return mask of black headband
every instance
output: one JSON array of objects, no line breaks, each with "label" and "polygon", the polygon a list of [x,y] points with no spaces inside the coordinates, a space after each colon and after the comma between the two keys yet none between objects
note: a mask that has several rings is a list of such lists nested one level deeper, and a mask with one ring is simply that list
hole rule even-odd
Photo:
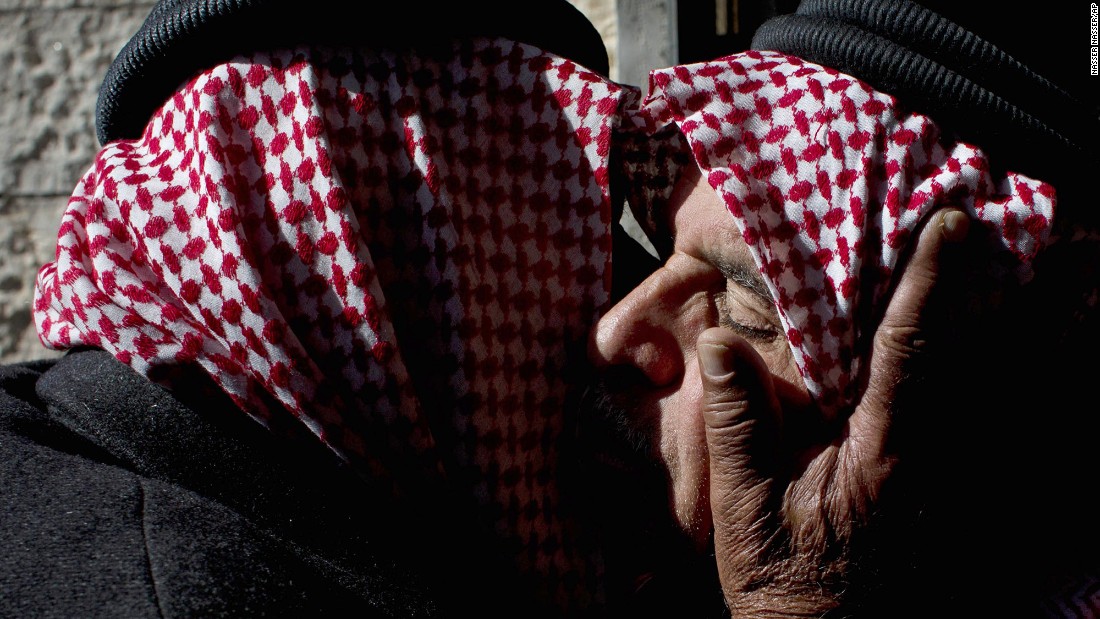
[{"label": "black headband", "polygon": [[566,0],[540,0],[536,2],[512,2],[508,0],[420,0],[413,2],[346,2],[339,0],[162,0],[155,5],[140,29],[113,61],[100,88],[96,112],[97,137],[102,144],[118,139],[139,137],[151,115],[180,84],[196,72],[243,53],[308,43],[404,46],[426,44],[459,36],[500,36],[546,49],[606,76],[609,71],[607,53],[597,29]]},{"label": "black headband", "polygon": [[[1041,74],[976,33],[919,4],[906,0],[804,0],[794,14],[773,18],[756,30],[752,48],[780,51],[848,73],[897,98],[906,105],[932,117],[964,139],[985,149],[994,165],[1053,182],[1062,194],[1080,195],[1086,175],[1100,164],[1100,125],[1096,100],[1083,99],[1079,89],[1068,89]],[[989,28],[999,27],[991,12]]]}]

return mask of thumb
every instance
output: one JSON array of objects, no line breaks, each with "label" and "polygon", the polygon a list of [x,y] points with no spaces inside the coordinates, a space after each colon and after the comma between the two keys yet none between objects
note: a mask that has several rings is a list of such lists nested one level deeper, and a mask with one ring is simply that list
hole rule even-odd
[{"label": "thumb", "polygon": [[703,389],[702,408],[709,459],[711,513],[714,519],[716,546],[739,547],[765,533],[759,529],[765,520],[777,464],[779,408],[770,374],[763,360],[747,342],[728,329],[719,327],[705,330],[696,341]]}]

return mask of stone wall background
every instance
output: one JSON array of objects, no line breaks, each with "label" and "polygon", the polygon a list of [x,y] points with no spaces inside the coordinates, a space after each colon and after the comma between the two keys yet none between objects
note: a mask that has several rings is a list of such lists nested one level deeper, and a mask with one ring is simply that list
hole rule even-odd
[{"label": "stone wall background", "polygon": [[[56,228],[73,187],[90,165],[99,147],[94,130],[94,113],[97,90],[109,64],[141,24],[155,0],[0,0],[0,363],[52,357],[60,354],[46,349],[39,343],[30,315],[34,279],[39,266],[54,259]],[[571,0],[593,23],[605,38],[615,79],[617,29],[615,0]]]},{"label": "stone wall background", "polygon": [[143,20],[154,0],[0,0],[0,362],[55,356],[38,342],[29,313],[34,278],[40,265],[53,259],[57,226],[71,190],[89,166],[99,146],[94,133],[94,110],[97,88],[110,62]]}]

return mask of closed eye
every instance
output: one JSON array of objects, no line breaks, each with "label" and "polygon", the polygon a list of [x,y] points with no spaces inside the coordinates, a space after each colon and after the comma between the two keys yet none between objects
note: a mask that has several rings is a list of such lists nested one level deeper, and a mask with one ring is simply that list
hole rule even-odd
[{"label": "closed eye", "polygon": [[[757,310],[745,306],[744,302],[737,300],[731,290],[727,289],[716,293],[714,297],[714,304],[718,314],[719,325],[730,329],[747,339],[762,342],[771,342],[780,336],[779,330],[772,324],[761,316]],[[732,287],[738,285],[732,282],[727,285]]]}]

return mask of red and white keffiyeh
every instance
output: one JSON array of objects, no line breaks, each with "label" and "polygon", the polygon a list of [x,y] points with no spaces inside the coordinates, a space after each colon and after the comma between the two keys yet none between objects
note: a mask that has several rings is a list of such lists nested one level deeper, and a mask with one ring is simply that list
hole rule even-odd
[{"label": "red and white keffiyeh", "polygon": [[208,69],[186,84],[154,115],[141,139],[107,144],[81,182],[63,215],[56,260],[40,271],[34,313],[41,340],[58,349],[90,344],[107,350],[142,374],[184,362],[201,366],[248,414],[273,427],[303,426],[339,454],[407,494],[426,478],[445,477],[448,487],[475,497],[524,572],[552,579],[547,588],[562,606],[580,605],[596,587],[577,574],[585,562],[570,531],[560,523],[557,483],[567,347],[582,344],[597,312],[608,303],[610,230],[607,158],[622,89],[583,68],[530,46],[499,40],[476,40],[424,55],[305,48],[270,54],[259,53]]},{"label": "red and white keffiyeh", "polygon": [[[672,141],[682,140],[734,218],[772,292],[801,376],[828,415],[853,404],[861,360],[888,296],[894,270],[912,234],[924,216],[939,206],[956,205],[991,228],[1002,245],[1004,262],[1015,267],[1022,279],[1029,277],[1028,263],[1048,237],[1053,218],[1054,190],[1050,185],[1013,173],[994,178],[982,150],[950,139],[927,117],[905,110],[896,99],[832,69],[778,53],[749,51],[713,61],[651,72],[650,94],[633,120],[647,134],[657,134],[673,123],[682,131]],[[669,173],[668,156],[634,158],[637,173]],[[671,187],[636,178],[632,182],[642,192],[657,194],[645,200],[666,199]],[[651,223],[661,215],[641,207],[639,216]],[[652,152],[669,146],[646,144]]]},{"label": "red and white keffiyeh", "polygon": [[[921,218],[937,205],[956,204],[998,229],[1013,260],[1027,260],[1043,242],[1053,215],[1051,187],[1014,174],[992,179],[981,151],[946,139],[926,117],[903,111],[894,99],[835,71],[779,54],[750,52],[711,62],[654,72],[647,100],[570,62],[524,44],[480,39],[421,55],[307,48],[241,58],[205,71],[186,84],[154,115],[141,139],[107,144],[72,197],[60,228],[57,257],[39,273],[34,315],[41,339],[51,347],[98,346],[147,376],[160,367],[191,363],[202,367],[248,414],[273,427],[304,427],[340,455],[404,492],[429,478],[466,488],[515,554],[520,571],[542,578],[560,607],[583,606],[596,587],[580,544],[560,517],[557,478],[569,348],[582,345],[609,296],[611,151],[617,139],[675,153],[684,144],[729,208],[771,287],[801,373],[826,411],[850,404],[869,327],[854,318],[878,314],[900,255]],[[670,191],[674,167],[642,165],[629,153],[623,159],[631,184]]]}]

